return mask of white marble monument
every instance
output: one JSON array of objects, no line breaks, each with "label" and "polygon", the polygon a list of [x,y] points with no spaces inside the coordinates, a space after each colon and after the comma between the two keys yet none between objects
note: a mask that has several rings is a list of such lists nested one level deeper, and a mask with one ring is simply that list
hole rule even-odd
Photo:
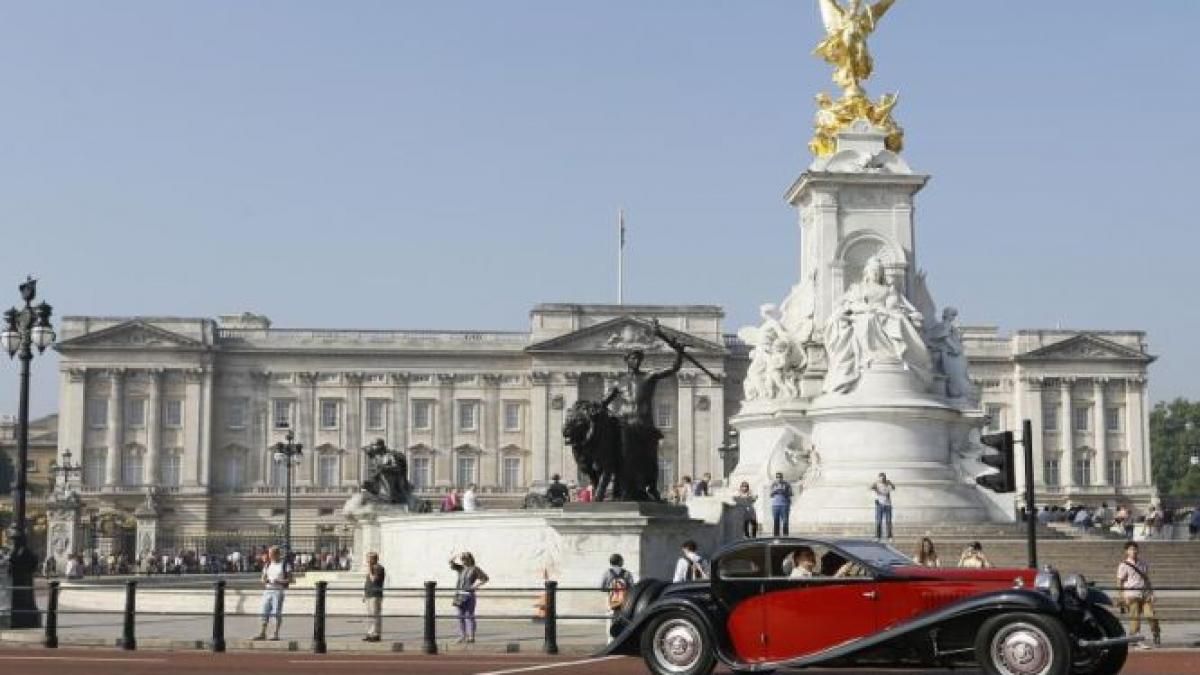
[{"label": "white marble monument", "polygon": [[[817,159],[788,192],[789,202],[799,210],[802,240],[801,279],[778,308],[764,305],[762,325],[744,329],[738,334],[753,346],[741,413],[730,421],[740,434],[740,458],[729,482],[733,486],[744,480],[764,491],[777,471],[796,483],[798,495],[791,508],[792,525],[873,522],[874,506],[869,487],[882,471],[899,487],[893,497],[897,521],[911,523],[1006,521],[1013,519],[1012,499],[981,490],[973,479],[988,470],[979,460],[978,430],[987,422],[971,386],[954,308],[945,308],[940,319],[915,257],[913,199],[929,177],[914,173],[899,155],[885,147],[886,131],[861,118],[837,134],[837,151]],[[759,493],[763,522],[769,523],[769,495]]]}]

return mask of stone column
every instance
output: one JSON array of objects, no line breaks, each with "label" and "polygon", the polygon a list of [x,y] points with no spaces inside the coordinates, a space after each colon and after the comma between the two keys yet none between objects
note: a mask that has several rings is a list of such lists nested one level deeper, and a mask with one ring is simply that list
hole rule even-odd
[{"label": "stone column", "polygon": [[1146,487],[1151,484],[1149,451],[1146,443],[1148,423],[1145,402],[1145,377],[1136,376],[1126,379],[1126,436],[1128,441],[1129,475],[1131,486]]},{"label": "stone column", "polygon": [[247,404],[248,423],[250,430],[250,456],[257,458],[258,473],[257,482],[261,487],[269,486],[272,460],[272,452],[267,448],[270,444],[270,429],[273,423],[271,416],[269,391],[272,374],[266,371],[253,371],[250,373],[251,389]]},{"label": "stone column", "polygon": [[201,426],[203,415],[202,392],[202,373],[200,369],[193,368],[184,371],[185,393],[184,448],[181,469],[184,486],[195,487],[207,484],[207,478],[204,472],[205,466],[202,457],[202,437]]},{"label": "stone column", "polygon": [[214,401],[214,367],[209,365],[201,368],[202,378],[201,392],[202,398],[202,405],[199,425],[200,445],[200,476],[204,485],[210,485],[212,481],[212,465],[214,453],[213,434],[215,426],[215,421],[213,413]]},{"label": "stone column", "polygon": [[1094,468],[1093,485],[1112,485],[1112,477],[1108,476],[1109,456],[1107,445],[1107,434],[1105,422],[1105,395],[1104,388],[1108,378],[1093,378],[1093,424],[1094,428],[1093,439],[1097,464]]},{"label": "stone column", "polygon": [[301,372],[296,374],[300,390],[294,415],[296,441],[304,445],[305,455],[295,467],[293,478],[296,484],[310,485],[316,473],[315,465],[317,454],[315,450],[316,431],[315,426],[317,400],[316,394],[317,372]]},{"label": "stone column", "polygon": [[[393,394],[389,414],[390,419],[388,425],[388,442],[390,447],[402,450],[406,450],[408,446],[408,424],[409,392],[408,388],[409,374],[405,372],[391,373],[390,379],[392,384]],[[360,474],[360,480],[365,480],[365,461],[363,465],[364,469]]]},{"label": "stone column", "polygon": [[502,423],[499,401],[499,389],[502,379],[502,374],[482,374],[484,393],[481,409],[482,454],[479,477],[481,486],[498,487],[502,485],[501,464],[499,456],[499,428]]},{"label": "stone column", "polygon": [[695,409],[696,385],[699,373],[691,371],[682,371],[677,374],[677,460],[679,478],[688,474],[697,482],[700,477],[695,445],[696,434],[695,421]]},{"label": "stone column", "polygon": [[150,380],[149,396],[148,396],[147,440],[146,461],[143,468],[143,485],[154,485],[158,483],[161,446],[162,404],[162,378],[163,374],[161,369],[150,369],[148,373]]},{"label": "stone column", "polygon": [[1073,378],[1059,378],[1060,390],[1060,410],[1062,415],[1060,427],[1060,436],[1063,447],[1062,462],[1066,465],[1060,468],[1060,473],[1065,478],[1064,483],[1070,487],[1076,487],[1076,482],[1074,472],[1075,454],[1072,412],[1073,404],[1071,387],[1073,383]]},{"label": "stone column", "polygon": [[724,473],[723,460],[717,450],[724,444],[726,435],[724,387],[721,382],[710,378],[708,386],[704,388],[705,394],[708,398],[709,414],[709,429],[707,445],[704,449],[704,454],[707,458],[707,465],[703,470],[711,473],[715,480],[720,480],[724,486]]},{"label": "stone column", "polygon": [[[114,487],[120,483],[120,462],[123,443],[124,419],[123,411],[124,391],[124,369],[113,369],[108,371],[110,382],[110,390],[106,436],[106,442],[105,487]],[[82,451],[80,454],[82,462]]]},{"label": "stone column", "polygon": [[[1018,380],[1025,385],[1026,391],[1025,395],[1027,415],[1031,422],[1032,432],[1034,437],[1032,456],[1034,472],[1034,481],[1035,497],[1041,489],[1046,486],[1045,475],[1045,437],[1043,413],[1043,382],[1041,377],[1032,376],[1022,378]],[[1023,451],[1019,463],[1023,471],[1018,474],[1018,481],[1024,484],[1023,457]]]},{"label": "stone column", "polygon": [[549,401],[550,397],[549,388],[550,376],[549,372],[535,371],[530,374],[531,382],[531,403],[529,431],[531,441],[532,463],[532,483],[549,482],[549,449],[548,445]]},{"label": "stone column", "polygon": [[80,465],[84,460],[87,430],[87,370],[82,368],[63,368],[62,373],[60,396],[60,425],[59,452],[69,448],[77,457]]},{"label": "stone column", "polygon": [[347,394],[345,422],[346,426],[346,445],[344,459],[348,459],[342,469],[340,476],[342,481],[353,481],[356,477],[361,476],[364,469],[364,453],[360,450],[365,444],[363,434],[364,421],[363,416],[363,390],[362,385],[364,378],[363,373],[344,373],[347,386]]},{"label": "stone column", "polygon": [[445,457],[445,461],[435,462],[434,484],[440,486],[453,486],[454,469],[452,465],[456,460],[454,449],[454,405],[455,375],[451,373],[440,373],[436,375],[438,384],[437,397],[434,413],[434,426],[433,435],[435,448]]}]

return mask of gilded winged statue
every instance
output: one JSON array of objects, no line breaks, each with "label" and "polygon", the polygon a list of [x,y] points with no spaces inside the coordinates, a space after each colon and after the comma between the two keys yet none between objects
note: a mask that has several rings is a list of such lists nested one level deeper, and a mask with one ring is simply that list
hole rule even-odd
[{"label": "gilded winged statue", "polygon": [[818,156],[827,156],[836,151],[838,133],[859,118],[866,119],[886,134],[886,148],[899,153],[903,144],[903,131],[892,118],[891,113],[898,99],[896,94],[886,94],[877,102],[870,99],[860,84],[873,73],[873,62],[867,47],[867,38],[875,29],[879,20],[896,0],[880,0],[866,7],[861,0],[850,0],[845,7],[836,0],[817,0],[826,34],[813,53],[835,67],[832,80],[843,89],[843,96],[836,101],[823,92],[816,97],[818,109],[814,120],[815,134],[808,147]]},{"label": "gilded winged statue", "polygon": [[867,36],[874,31],[878,21],[893,4],[895,0],[879,0],[868,7],[863,7],[861,0],[851,0],[848,7],[843,7],[835,0],[818,0],[822,18],[827,35],[814,52],[836,68],[832,80],[844,89],[844,96],[864,95],[859,83],[869,78],[873,70],[873,64],[866,42]]}]

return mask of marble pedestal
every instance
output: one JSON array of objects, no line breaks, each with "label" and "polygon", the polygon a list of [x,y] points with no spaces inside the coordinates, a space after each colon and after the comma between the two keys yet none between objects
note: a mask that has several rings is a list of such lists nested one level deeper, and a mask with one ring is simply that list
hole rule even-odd
[{"label": "marble pedestal", "polygon": [[58,569],[63,569],[68,554],[82,552],[82,525],[80,516],[81,502],[76,492],[63,495],[59,494],[47,507],[48,520],[46,553],[55,557]]},{"label": "marble pedestal", "polygon": [[819,396],[807,412],[812,424],[813,466],[792,509],[792,524],[867,523],[874,522],[874,500],[869,488],[883,471],[897,487],[893,497],[893,520],[905,523],[968,523],[1006,520],[981,493],[981,489],[955,469],[954,448],[964,442],[971,427],[978,423],[942,398],[921,392],[910,373],[897,366],[865,370],[852,393]]},{"label": "marble pedestal", "polygon": [[428,580],[437,580],[440,588],[451,588],[456,577],[447,564],[452,556],[468,550],[491,579],[489,586],[495,589],[540,586],[545,578],[557,580],[560,587],[596,588],[596,593],[564,592],[559,597],[560,612],[591,611],[602,608],[603,596],[598,587],[612,553],[621,553],[629,569],[639,577],[670,578],[683,541],[694,538],[704,552],[711,552],[717,541],[717,526],[689,517],[686,508],[662,504],[605,502],[567,505],[564,509],[487,511],[421,514],[412,514],[395,507],[375,505],[355,518],[355,561],[363,560],[367,551],[376,550],[388,572],[388,585],[417,586]]}]

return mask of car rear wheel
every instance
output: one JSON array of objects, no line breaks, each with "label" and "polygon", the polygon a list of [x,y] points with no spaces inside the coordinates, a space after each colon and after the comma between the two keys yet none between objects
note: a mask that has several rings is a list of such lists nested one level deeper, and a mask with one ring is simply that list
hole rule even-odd
[{"label": "car rear wheel", "polygon": [[712,641],[703,624],[695,615],[686,611],[672,610],[663,613],[650,620],[641,637],[641,651],[647,667],[656,675],[710,675],[716,664]]},{"label": "car rear wheel", "polygon": [[1043,615],[1027,613],[1013,613],[994,616],[983,623],[976,637],[975,646],[976,659],[983,672],[989,675],[1065,675],[1070,672],[1071,658],[1071,649],[1067,632],[1057,619]]},{"label": "car rear wheel", "polygon": [[[1074,675],[1114,675],[1120,671],[1126,661],[1128,653],[1128,644],[1122,644],[1098,650],[1078,650],[1073,661],[1071,671]],[[1096,625],[1089,624],[1080,633],[1080,637],[1085,640],[1094,639],[1115,638],[1124,636],[1125,632],[1119,620],[1106,610],[1099,607],[1095,607],[1091,610],[1096,620]]]}]

